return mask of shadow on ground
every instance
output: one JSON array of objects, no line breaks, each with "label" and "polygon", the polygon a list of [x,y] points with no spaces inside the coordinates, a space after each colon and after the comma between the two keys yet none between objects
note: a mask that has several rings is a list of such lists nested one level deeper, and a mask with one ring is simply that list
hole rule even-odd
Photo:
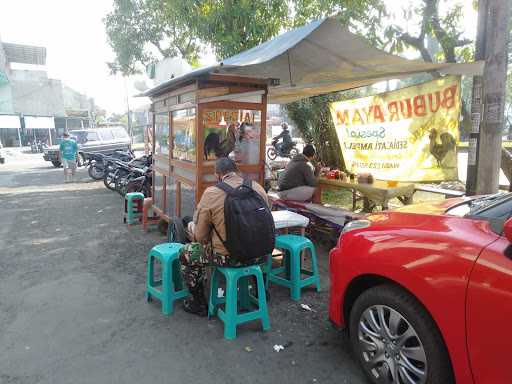
[{"label": "shadow on ground", "polygon": [[[157,300],[147,304],[144,299],[146,255],[152,246],[165,240],[156,230],[146,235],[137,227],[129,229],[122,223],[123,200],[120,196],[105,189],[101,183],[61,184],[62,171],[42,168],[22,175],[3,171],[0,175],[0,251],[0,383],[186,383],[363,383],[364,379],[350,355],[347,338],[327,322],[327,256],[325,251],[320,252],[323,292],[306,291],[301,302],[291,302],[287,290],[277,287],[271,287],[270,311],[271,331],[263,333],[258,323],[242,326],[235,341],[224,341],[222,323],[218,320],[209,321],[184,313],[179,304],[172,316],[162,316]],[[309,304],[316,312],[306,312],[300,308],[301,303]],[[286,349],[278,353],[272,350],[275,344],[287,345]],[[30,181],[34,177],[41,181],[39,192]]]}]

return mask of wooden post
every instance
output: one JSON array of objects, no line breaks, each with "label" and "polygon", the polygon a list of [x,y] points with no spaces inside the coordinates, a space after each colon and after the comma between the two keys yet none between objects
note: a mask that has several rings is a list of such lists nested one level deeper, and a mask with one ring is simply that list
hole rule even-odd
[{"label": "wooden post", "polygon": [[509,27],[511,10],[511,4],[509,0],[502,0],[484,1],[480,0],[484,6],[479,12],[484,11],[486,19],[484,40],[486,65],[483,77],[482,99],[483,104],[478,151],[476,194],[497,193],[499,186],[499,173],[500,169],[505,97]]}]

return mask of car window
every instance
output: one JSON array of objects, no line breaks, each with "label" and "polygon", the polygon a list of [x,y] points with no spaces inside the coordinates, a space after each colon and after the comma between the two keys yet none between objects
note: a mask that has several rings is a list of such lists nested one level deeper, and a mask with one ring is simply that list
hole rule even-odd
[{"label": "car window", "polygon": [[89,131],[91,132],[87,132],[87,140],[88,142],[95,141],[99,141],[99,137],[97,132],[93,131]]},{"label": "car window", "polygon": [[126,129],[120,128],[119,128],[112,129],[112,130],[116,139],[125,139],[130,138],[125,130]]},{"label": "car window", "polygon": [[70,136],[75,139],[78,144],[84,144],[87,140],[87,132],[85,131],[75,131],[75,130],[69,132]]},{"label": "car window", "polygon": [[114,136],[110,129],[102,129],[100,132],[100,134],[103,139],[103,140],[108,141],[114,140]]}]

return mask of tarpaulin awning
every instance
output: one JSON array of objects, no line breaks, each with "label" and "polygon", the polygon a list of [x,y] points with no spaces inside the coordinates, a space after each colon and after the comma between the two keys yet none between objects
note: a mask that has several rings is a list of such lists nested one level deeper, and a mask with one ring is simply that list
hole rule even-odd
[{"label": "tarpaulin awning", "polygon": [[53,129],[55,128],[54,117],[40,116],[24,116],[24,121],[26,130],[27,129]]},{"label": "tarpaulin awning", "polygon": [[12,129],[17,129],[21,128],[20,121],[20,117],[17,115],[0,115],[0,128],[5,129],[5,128]]},{"label": "tarpaulin awning", "polygon": [[436,71],[446,74],[474,75],[483,73],[483,62],[463,64],[441,64],[429,63],[418,60],[410,60],[390,54],[370,46],[366,40],[344,29],[336,18],[331,17],[316,21],[278,36],[271,40],[212,66],[199,69],[174,78],[147,91],[140,96],[157,96],[185,81],[203,76],[211,73],[243,76],[266,79],[279,79],[279,85],[269,85],[268,102],[282,104],[312,96],[370,85],[384,80],[408,77],[415,74]]}]

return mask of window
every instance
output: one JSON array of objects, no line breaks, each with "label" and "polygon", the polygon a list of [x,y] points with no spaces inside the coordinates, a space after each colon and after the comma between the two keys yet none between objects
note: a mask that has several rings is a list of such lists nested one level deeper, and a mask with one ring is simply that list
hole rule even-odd
[{"label": "window", "polygon": [[195,108],[190,108],[188,109],[175,111],[172,113],[173,123],[173,158],[185,161],[196,162],[196,138],[195,134],[196,130],[195,126],[196,124],[196,119]]},{"label": "window", "polygon": [[110,129],[102,129],[100,132],[100,134],[103,140],[108,141],[114,140],[114,136]]},{"label": "window", "polygon": [[113,128],[112,131],[113,134],[116,139],[125,139],[129,138],[129,136],[124,128]]},{"label": "window", "polygon": [[87,142],[98,141],[99,141],[99,137],[97,132],[93,131],[89,131],[91,132],[87,132]]},{"label": "window", "polygon": [[169,115],[167,112],[155,114],[155,154],[160,154],[169,155]]},{"label": "window", "polygon": [[512,194],[508,193],[497,193],[497,194],[481,197],[466,201],[451,208],[446,211],[447,215],[463,216],[474,219],[481,219],[489,222],[492,230],[498,234],[501,234],[505,221],[512,216]]},{"label": "window", "polygon": [[204,112],[203,116],[204,138],[204,152],[205,160],[214,160],[218,157],[227,156],[234,158],[237,163],[244,164],[258,164],[260,155],[261,112],[256,110],[211,110],[209,109]]}]

